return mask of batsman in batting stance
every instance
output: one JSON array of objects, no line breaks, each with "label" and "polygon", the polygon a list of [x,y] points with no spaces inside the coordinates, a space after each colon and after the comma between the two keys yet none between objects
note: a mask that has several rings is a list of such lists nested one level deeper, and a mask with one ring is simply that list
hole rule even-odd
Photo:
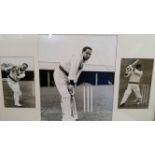
[{"label": "batsman in batting stance", "polygon": [[127,99],[128,99],[132,92],[134,92],[134,93],[136,97],[135,103],[136,102],[138,104],[140,104],[142,101],[142,96],[140,90],[139,84],[143,74],[142,67],[140,63],[139,64],[139,60],[136,60],[136,61],[131,64],[132,65],[127,66],[125,72],[124,76],[129,79],[128,81],[128,85],[126,91],[125,89],[124,95],[119,106],[120,107],[124,107],[126,104]]},{"label": "batsman in batting stance", "polygon": [[22,93],[20,89],[19,82],[21,79],[25,77],[25,72],[28,67],[29,66],[25,63],[24,63],[20,66],[16,66],[11,64],[7,64],[3,63],[1,66],[2,70],[3,70],[8,73],[8,75],[7,82],[9,86],[13,92],[14,98],[14,105],[17,106],[23,106],[19,103],[20,99],[20,96],[22,96]]},{"label": "batsman in batting stance", "polygon": [[75,85],[81,72],[83,67],[85,63],[91,56],[92,52],[92,48],[87,46],[83,48],[81,53],[74,55],[66,61],[60,63],[58,67],[55,69],[54,74],[54,80],[57,88],[61,96],[61,102],[62,116],[62,120],[65,121],[73,121],[78,120],[78,116],[77,111],[75,99]]}]

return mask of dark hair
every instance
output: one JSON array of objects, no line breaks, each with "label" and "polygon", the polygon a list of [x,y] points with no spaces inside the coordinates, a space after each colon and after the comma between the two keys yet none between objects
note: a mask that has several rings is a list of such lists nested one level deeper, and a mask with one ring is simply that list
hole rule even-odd
[{"label": "dark hair", "polygon": [[137,64],[136,67],[136,69],[141,69],[142,65],[141,64]]},{"label": "dark hair", "polygon": [[24,65],[28,68],[28,64],[26,63],[21,64]]},{"label": "dark hair", "polygon": [[92,48],[88,46],[85,46],[84,48],[83,46],[82,53],[86,51],[87,49],[92,50]]}]

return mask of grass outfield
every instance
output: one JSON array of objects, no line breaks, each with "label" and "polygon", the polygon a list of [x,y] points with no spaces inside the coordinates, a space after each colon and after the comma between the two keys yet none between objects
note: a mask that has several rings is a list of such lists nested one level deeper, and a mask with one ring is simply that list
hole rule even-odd
[{"label": "grass outfield", "polygon": [[[75,95],[76,100],[79,117],[79,120],[84,121],[95,121],[112,120],[112,115],[113,95],[113,86],[93,86],[93,112],[84,112],[83,97],[83,86],[78,86],[76,89],[76,97]],[[60,100],[60,96],[56,88],[57,87],[41,87],[41,116],[42,120],[57,120],[55,121],[61,120],[61,113]]]}]

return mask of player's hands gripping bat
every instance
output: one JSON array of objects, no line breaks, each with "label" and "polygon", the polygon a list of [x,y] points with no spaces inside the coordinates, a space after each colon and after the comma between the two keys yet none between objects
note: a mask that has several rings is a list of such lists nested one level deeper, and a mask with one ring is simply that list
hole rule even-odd
[{"label": "player's hands gripping bat", "polygon": [[72,97],[73,96],[75,95],[75,89],[73,85],[69,84],[68,83],[67,89],[68,87],[68,91]]},{"label": "player's hands gripping bat", "polygon": [[134,70],[134,66],[139,62],[139,59],[137,59],[137,60],[133,62],[133,63],[126,67],[124,76],[127,77],[128,77],[133,70]]}]

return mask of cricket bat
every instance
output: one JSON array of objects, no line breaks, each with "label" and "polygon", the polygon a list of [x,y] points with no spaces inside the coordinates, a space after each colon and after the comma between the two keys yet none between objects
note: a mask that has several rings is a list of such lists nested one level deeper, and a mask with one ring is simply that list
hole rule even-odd
[{"label": "cricket bat", "polygon": [[131,66],[132,66],[136,65],[139,61],[139,59],[138,59],[132,63]]},{"label": "cricket bat", "polygon": [[77,109],[76,105],[75,96],[73,95],[71,95],[71,113],[72,117],[75,117],[73,118],[78,119]]}]

